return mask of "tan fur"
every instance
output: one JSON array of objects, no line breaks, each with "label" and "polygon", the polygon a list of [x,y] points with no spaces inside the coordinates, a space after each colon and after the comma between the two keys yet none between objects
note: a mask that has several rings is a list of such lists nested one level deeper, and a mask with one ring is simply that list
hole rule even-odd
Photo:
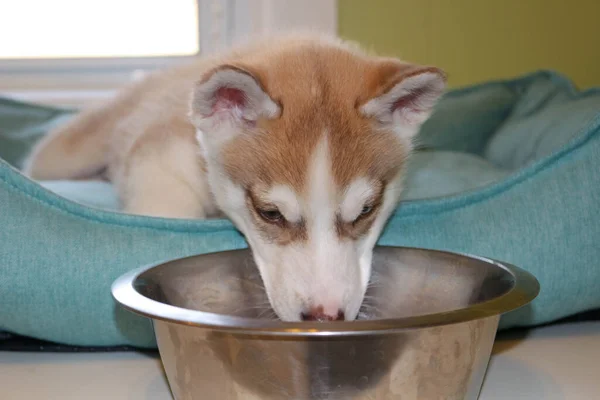
[{"label": "tan fur", "polygon": [[444,89],[443,75],[439,69],[412,65],[396,60],[367,55],[345,42],[311,35],[297,35],[263,40],[156,74],[124,90],[116,99],[79,115],[38,143],[24,170],[34,179],[72,179],[93,176],[106,169],[120,196],[125,212],[165,217],[203,218],[225,213],[245,236],[253,253],[273,309],[283,320],[356,318],[369,281],[373,248],[400,195],[403,164],[412,147],[411,141]]},{"label": "tan fur", "polygon": [[[408,149],[392,135],[382,135],[374,129],[370,121],[360,117],[357,111],[359,105],[383,90],[409,67],[396,61],[369,57],[334,39],[302,34],[276,39],[269,39],[236,48],[223,55],[205,58],[184,66],[157,73],[123,91],[117,99],[97,108],[84,112],[67,125],[50,134],[35,150],[24,170],[34,179],[74,179],[107,167],[109,177],[117,186],[126,210],[137,212],[135,204],[129,204],[136,185],[130,181],[133,174],[139,179],[135,164],[142,157],[159,154],[166,148],[195,146],[194,129],[188,120],[188,107],[193,86],[221,65],[232,65],[249,71],[258,78],[268,94],[284,107],[281,119],[259,121],[262,135],[240,137],[229,144],[223,160],[227,171],[238,183],[245,184],[260,179],[266,183],[279,182],[301,189],[304,185],[306,166],[312,150],[325,130],[330,136],[335,180],[342,187],[359,174],[385,179],[397,172]],[[170,173],[180,188],[173,192],[182,192],[184,187],[197,186],[189,179],[203,173],[203,159],[199,155],[196,159],[197,170],[189,174],[172,167]],[[193,209],[181,210],[178,216],[204,216],[217,212],[208,198],[208,213]],[[164,160],[162,167],[169,169],[169,163],[178,160]],[[164,193],[165,201],[169,201],[169,193]],[[91,152],[95,163],[89,163]],[[86,145],[94,148],[82,151]]]},{"label": "tan fur", "polygon": [[332,151],[332,160],[336,182],[342,187],[355,177],[362,175],[387,178],[396,173],[409,149],[393,135],[383,135],[374,128],[372,122],[360,116],[356,108],[380,92],[382,87],[403,69],[405,65],[395,62],[374,60],[339,47],[332,47],[327,44],[311,42],[298,47],[282,49],[243,67],[259,78],[267,93],[285,108],[280,119],[261,121],[259,127],[263,134],[239,137],[229,145],[225,153],[227,170],[241,184],[255,181],[257,176],[266,182],[284,182],[298,189],[303,187],[309,156],[325,131],[328,135]]}]

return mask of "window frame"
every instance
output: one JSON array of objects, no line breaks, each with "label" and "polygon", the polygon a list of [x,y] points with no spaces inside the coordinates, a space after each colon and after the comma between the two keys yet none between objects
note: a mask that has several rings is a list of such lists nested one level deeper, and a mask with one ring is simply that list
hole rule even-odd
[{"label": "window frame", "polygon": [[83,106],[112,96],[118,89],[148,72],[178,64],[222,49],[237,41],[253,35],[262,35],[276,33],[284,30],[309,28],[333,34],[337,33],[337,0],[198,0],[199,33],[199,51],[197,55],[183,56],[145,57],[30,59],[10,59],[0,60],[0,96],[12,97],[23,101],[29,101],[51,105],[73,107]]}]

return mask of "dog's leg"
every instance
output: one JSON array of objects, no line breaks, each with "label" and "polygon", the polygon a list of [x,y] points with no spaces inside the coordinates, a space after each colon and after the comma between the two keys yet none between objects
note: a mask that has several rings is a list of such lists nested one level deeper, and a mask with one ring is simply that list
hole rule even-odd
[{"label": "dog's leg", "polygon": [[215,213],[215,205],[207,181],[206,175],[202,167],[198,144],[181,138],[174,137],[168,140],[157,142],[147,142],[142,146],[136,147],[130,154],[120,176],[116,177],[123,204],[124,211],[129,213],[171,218],[206,218]]}]

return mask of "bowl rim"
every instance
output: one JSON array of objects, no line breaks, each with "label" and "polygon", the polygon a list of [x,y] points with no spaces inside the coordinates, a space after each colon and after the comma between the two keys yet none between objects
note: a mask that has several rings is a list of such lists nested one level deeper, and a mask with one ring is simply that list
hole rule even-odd
[{"label": "bowl rim", "polygon": [[199,254],[151,264],[125,273],[114,281],[111,287],[112,296],[122,307],[136,314],[156,320],[217,331],[262,336],[325,337],[383,334],[415,329],[434,327],[467,322],[500,315],[525,306],[537,297],[540,291],[540,284],[532,274],[511,264],[488,258],[465,253],[414,247],[377,245],[376,247],[424,251],[469,258],[481,261],[503,269],[513,277],[514,284],[510,290],[498,297],[463,308],[442,312],[405,317],[371,320],[320,322],[285,322],[278,320],[259,319],[233,316],[183,308],[162,303],[144,296],[134,288],[134,283],[141,274],[151,269],[167,263],[211,254],[252,251],[248,248]]}]

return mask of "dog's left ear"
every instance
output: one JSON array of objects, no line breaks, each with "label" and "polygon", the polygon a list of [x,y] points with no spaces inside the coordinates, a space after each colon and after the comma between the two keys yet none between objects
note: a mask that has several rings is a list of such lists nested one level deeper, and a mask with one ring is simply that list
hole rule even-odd
[{"label": "dog's left ear", "polygon": [[223,123],[231,123],[235,125],[251,125],[260,118],[275,118],[279,116],[281,108],[266,92],[255,75],[243,68],[231,65],[222,65],[206,73],[193,90],[191,109],[191,121],[198,127],[207,128],[207,122],[213,129]]},{"label": "dog's left ear", "polygon": [[389,128],[405,139],[410,139],[418,133],[420,127],[430,116],[436,103],[445,91],[446,81],[446,74],[441,70],[434,67],[427,67],[396,63],[384,63],[373,76],[375,81],[370,83],[371,89],[367,100],[358,105],[359,112],[366,117],[371,118],[385,128]]}]

